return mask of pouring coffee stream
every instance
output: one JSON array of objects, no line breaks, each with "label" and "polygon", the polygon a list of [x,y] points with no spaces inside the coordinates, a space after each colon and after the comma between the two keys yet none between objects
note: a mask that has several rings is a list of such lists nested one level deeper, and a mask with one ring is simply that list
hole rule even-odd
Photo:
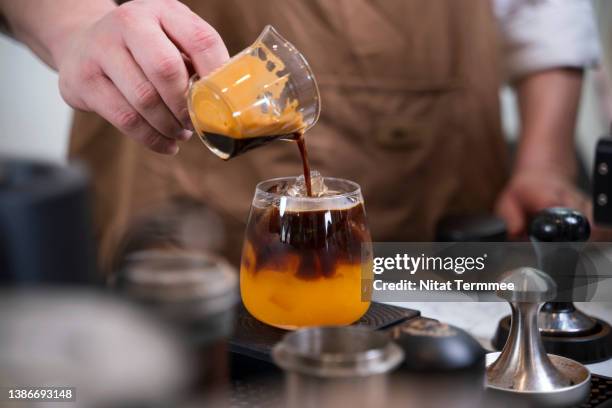
[{"label": "pouring coffee stream", "polygon": [[310,167],[308,159],[307,149],[306,147],[304,135],[300,132],[296,140],[298,145],[303,166],[304,177],[307,194],[308,198],[313,196],[311,176]]}]

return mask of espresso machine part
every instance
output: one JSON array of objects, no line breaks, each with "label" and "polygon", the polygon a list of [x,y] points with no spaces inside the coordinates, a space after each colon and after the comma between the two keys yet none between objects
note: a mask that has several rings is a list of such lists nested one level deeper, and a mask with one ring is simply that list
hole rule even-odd
[{"label": "espresso machine part", "polygon": [[[538,213],[531,222],[529,232],[537,257],[540,269],[553,278],[557,286],[557,293],[564,293],[564,299],[574,290],[574,279],[580,254],[590,234],[590,227],[587,218],[579,212],[565,208],[551,208]],[[545,348],[547,352],[568,357],[586,364],[605,360],[612,356],[612,329],[608,323],[585,314],[576,308],[572,302],[553,302],[545,303],[539,315],[539,326]],[[492,342],[499,349],[504,345],[510,326],[510,317],[505,317],[500,321],[497,332]]]},{"label": "espresso machine part", "polygon": [[286,385],[286,407],[333,407],[346,405],[355,407],[386,406],[385,401],[389,394],[387,374],[397,367],[402,362],[403,354],[401,348],[396,345],[387,334],[356,327],[346,327],[331,326],[302,329],[288,334],[273,349],[273,361],[285,371]]},{"label": "espresso machine part", "polygon": [[[103,292],[80,288],[37,287],[24,289],[0,289],[0,387],[72,387],[75,399],[67,404],[57,400],[47,403],[36,403],[36,406],[67,406],[79,408],[178,406],[183,401],[191,375],[188,356],[180,340],[156,320],[134,305]],[[15,406],[31,407],[30,402],[15,402]],[[14,406],[3,398],[1,406]]]},{"label": "espresso machine part", "polygon": [[95,254],[90,216],[88,189],[88,179],[83,169],[75,165],[61,165],[27,160],[7,159],[0,158],[0,285],[53,284],[77,284],[88,283],[95,279]]},{"label": "espresso machine part", "polygon": [[593,215],[596,224],[612,226],[612,137],[607,137],[602,137],[598,142],[596,148],[594,164],[593,181],[592,183],[593,187]]},{"label": "espresso machine part", "polygon": [[492,353],[487,356],[487,386],[493,395],[510,396],[517,406],[538,407],[570,407],[578,405],[588,397],[590,390],[590,373],[586,367],[571,359],[546,353],[538,329],[538,314],[544,302],[554,299],[556,295],[556,284],[548,274],[533,268],[521,268],[507,272],[500,278],[500,282],[513,285],[514,289],[499,291],[497,295],[509,302],[512,310],[512,321],[508,339],[501,353]]},{"label": "espresso machine part", "polygon": [[185,338],[192,352],[197,378],[194,385],[196,393],[212,395],[216,398],[226,390],[229,379],[227,340],[232,333],[234,320],[234,310],[238,300],[238,284],[237,273],[227,262],[211,255],[198,252],[178,250],[149,250],[133,253],[126,258],[116,280],[116,287],[129,297],[145,305],[155,315],[163,318],[179,333]]}]

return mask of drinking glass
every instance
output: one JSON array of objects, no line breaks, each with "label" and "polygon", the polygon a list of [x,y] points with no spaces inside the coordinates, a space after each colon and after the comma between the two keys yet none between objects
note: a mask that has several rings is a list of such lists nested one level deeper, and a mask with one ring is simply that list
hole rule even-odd
[{"label": "drinking glass", "polygon": [[290,330],[308,326],[335,325],[349,325],[364,315],[370,305],[366,296],[362,296],[372,278],[372,248],[363,199],[359,185],[351,181],[327,177],[322,180],[328,189],[327,193],[319,197],[294,196],[287,194],[286,189],[297,181],[295,176],[264,181],[257,185],[247,226],[240,269],[240,284],[242,300],[248,311],[257,319],[272,326]]}]

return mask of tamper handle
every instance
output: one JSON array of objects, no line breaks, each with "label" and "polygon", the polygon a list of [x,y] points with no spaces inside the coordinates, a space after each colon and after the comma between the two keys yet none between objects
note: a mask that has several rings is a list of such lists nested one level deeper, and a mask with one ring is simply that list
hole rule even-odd
[{"label": "tamper handle", "polygon": [[529,228],[529,235],[532,242],[584,242],[588,240],[590,235],[590,226],[587,218],[581,213],[573,209],[558,207],[543,210],[534,217]]},{"label": "tamper handle", "polygon": [[[590,235],[590,226],[587,217],[575,210],[567,208],[556,207],[543,210],[534,217],[529,228],[529,235],[535,249],[538,261],[538,267],[543,271],[555,279],[560,299],[567,296],[573,291],[575,275],[580,253]],[[559,312],[574,308],[566,303],[556,303],[545,306],[544,310],[550,312]]]}]

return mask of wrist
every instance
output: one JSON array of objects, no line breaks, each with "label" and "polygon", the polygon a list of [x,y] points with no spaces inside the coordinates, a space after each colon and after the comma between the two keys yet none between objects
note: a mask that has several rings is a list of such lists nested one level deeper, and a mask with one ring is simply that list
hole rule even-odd
[{"label": "wrist", "polygon": [[532,177],[537,177],[544,176],[556,179],[563,179],[573,183],[576,177],[574,171],[570,171],[564,166],[560,166],[556,163],[545,163],[539,162],[537,163],[523,162],[521,163],[516,163],[512,172],[511,177],[521,177],[525,176]]},{"label": "wrist", "polygon": [[573,143],[570,144],[572,148],[568,148],[558,140],[554,140],[550,143],[542,143],[541,139],[538,143],[533,143],[533,139],[522,138],[522,142],[518,148],[513,168],[515,173],[540,173],[551,174],[571,180],[575,179],[577,172],[577,163],[575,154],[573,148]]},{"label": "wrist", "polygon": [[513,173],[541,173],[554,175],[566,178],[570,180],[574,180],[577,172],[577,164],[574,155],[568,158],[562,159],[554,157],[546,157],[543,155],[530,156],[525,155],[521,156],[517,156],[513,169]]}]

